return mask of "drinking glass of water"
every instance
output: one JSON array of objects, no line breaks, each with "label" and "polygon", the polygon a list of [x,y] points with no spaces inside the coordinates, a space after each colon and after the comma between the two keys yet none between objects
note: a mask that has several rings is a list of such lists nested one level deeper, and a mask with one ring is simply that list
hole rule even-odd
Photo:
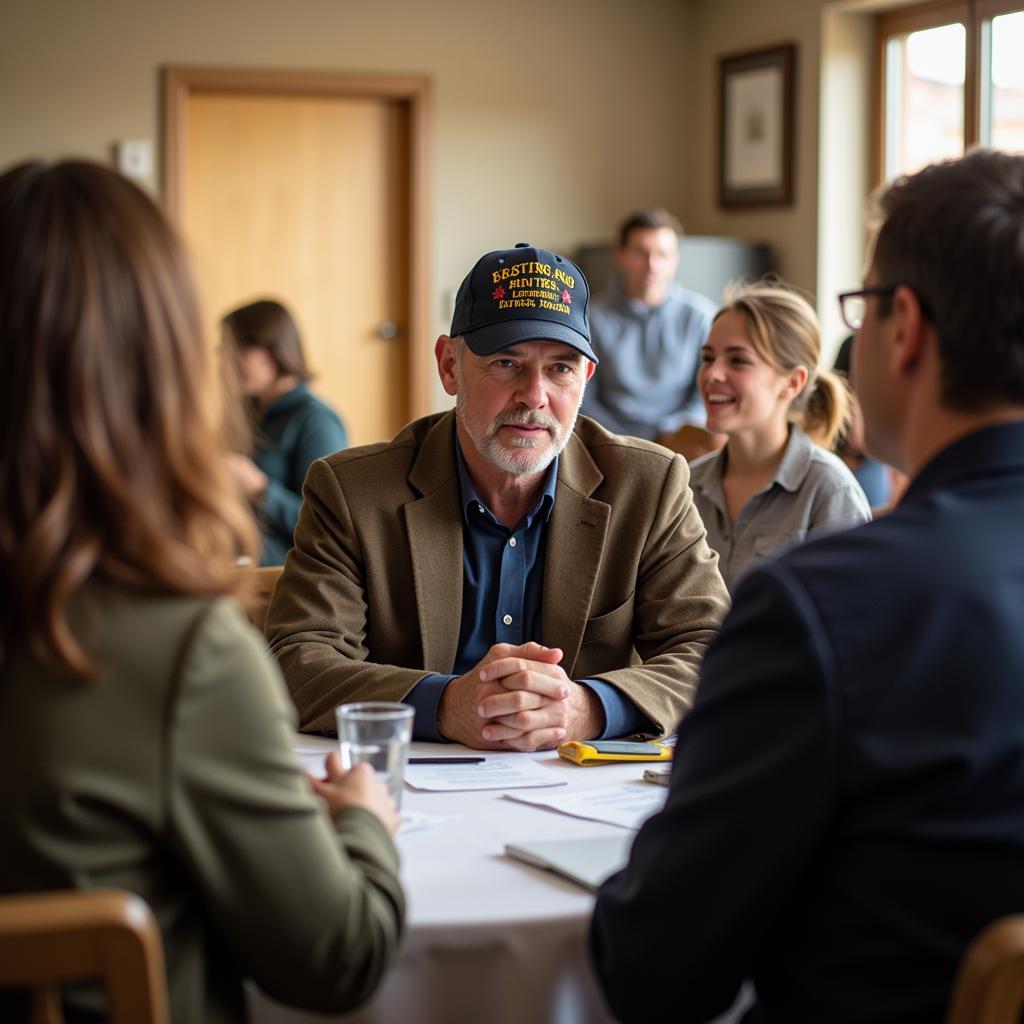
[{"label": "drinking glass of water", "polygon": [[391,702],[360,702],[340,705],[336,710],[337,729],[342,767],[347,769],[366,761],[386,785],[396,807],[400,807],[404,774],[411,737],[414,708],[409,705]]}]

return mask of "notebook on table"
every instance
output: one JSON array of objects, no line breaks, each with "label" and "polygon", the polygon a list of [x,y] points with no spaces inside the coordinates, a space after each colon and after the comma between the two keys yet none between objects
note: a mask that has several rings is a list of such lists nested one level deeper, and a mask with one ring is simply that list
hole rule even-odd
[{"label": "notebook on table", "polygon": [[527,841],[507,844],[504,850],[507,856],[556,873],[592,891],[596,891],[600,884],[626,864],[635,832],[624,831],[620,834],[590,838]]}]

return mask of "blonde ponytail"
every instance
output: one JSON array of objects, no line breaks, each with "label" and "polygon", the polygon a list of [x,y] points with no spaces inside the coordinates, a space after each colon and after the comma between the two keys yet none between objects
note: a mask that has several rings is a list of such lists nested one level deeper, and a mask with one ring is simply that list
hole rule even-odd
[{"label": "blonde ponytail", "polygon": [[846,382],[837,374],[829,370],[819,371],[793,405],[793,418],[813,442],[829,450],[834,448],[836,440],[848,430],[852,414],[850,398]]}]

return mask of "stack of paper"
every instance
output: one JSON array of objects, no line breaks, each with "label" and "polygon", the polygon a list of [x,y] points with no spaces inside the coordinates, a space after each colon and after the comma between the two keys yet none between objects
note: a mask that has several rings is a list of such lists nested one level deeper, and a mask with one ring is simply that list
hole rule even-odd
[{"label": "stack of paper", "polygon": [[405,782],[414,789],[443,792],[563,786],[567,784],[566,779],[557,773],[530,759],[522,757],[496,757],[488,755],[483,762],[470,764],[407,764],[405,771]]},{"label": "stack of paper", "polygon": [[507,799],[545,807],[568,815],[607,823],[630,829],[638,829],[646,819],[661,809],[667,797],[667,791],[664,787],[647,785],[639,781],[604,787],[592,788],[556,794],[505,794]]}]

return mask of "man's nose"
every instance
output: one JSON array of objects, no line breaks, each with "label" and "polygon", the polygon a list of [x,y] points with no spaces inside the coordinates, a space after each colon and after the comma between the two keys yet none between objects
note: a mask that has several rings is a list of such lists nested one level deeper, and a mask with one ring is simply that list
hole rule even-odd
[{"label": "man's nose", "polygon": [[528,408],[539,408],[546,404],[547,395],[543,373],[539,370],[524,370],[520,377],[516,398],[518,403]]}]

